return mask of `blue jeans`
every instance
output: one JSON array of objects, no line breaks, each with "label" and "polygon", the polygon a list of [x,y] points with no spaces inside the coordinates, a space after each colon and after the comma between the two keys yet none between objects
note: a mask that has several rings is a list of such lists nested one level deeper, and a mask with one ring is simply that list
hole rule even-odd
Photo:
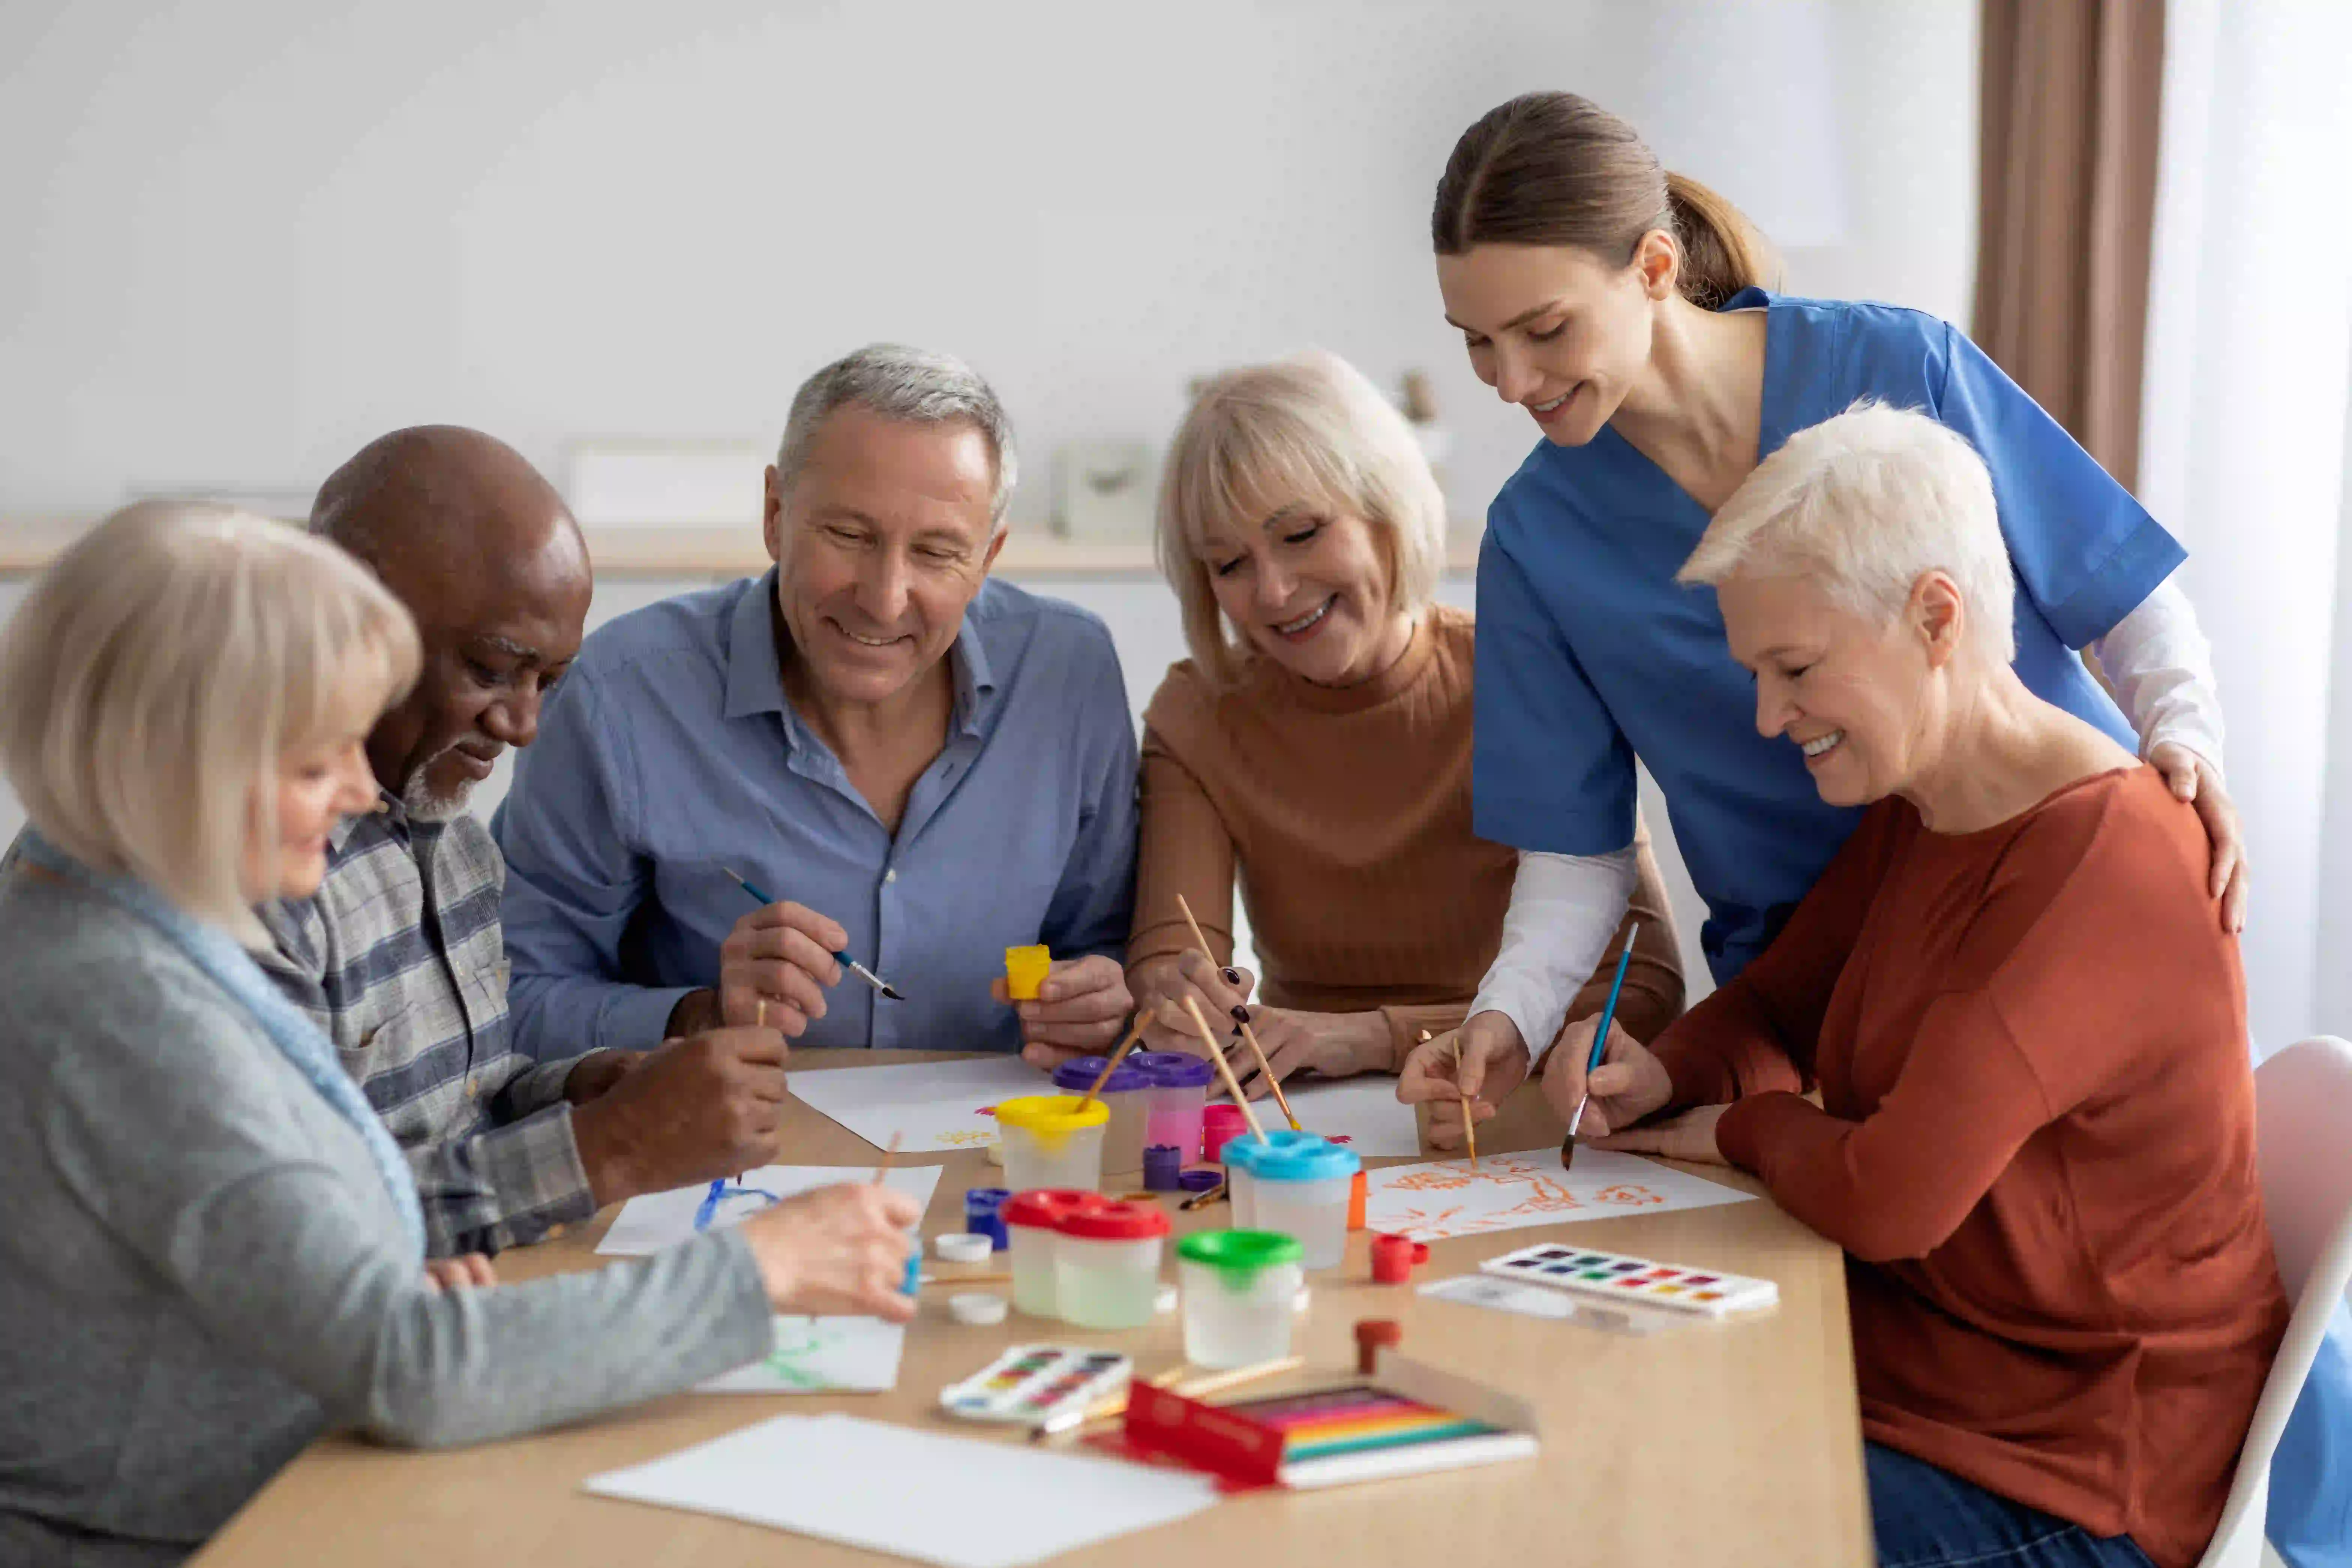
[{"label": "blue jeans", "polygon": [[1938,1468],[1873,1441],[1865,1444],[1866,1474],[1880,1568],[2153,1568],[2147,1556],[2126,1536],[2095,1537],[2079,1526],[1998,1496]]}]

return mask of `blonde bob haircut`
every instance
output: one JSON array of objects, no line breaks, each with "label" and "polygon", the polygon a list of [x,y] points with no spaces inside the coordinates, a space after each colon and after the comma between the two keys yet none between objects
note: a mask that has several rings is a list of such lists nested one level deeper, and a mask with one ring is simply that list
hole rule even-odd
[{"label": "blonde bob haircut", "polygon": [[1805,576],[1843,609],[1885,627],[1901,613],[1921,575],[1938,569],[1953,578],[1965,606],[1964,637],[2005,664],[2014,661],[2014,580],[1988,469],[1968,440],[1928,415],[1866,401],[1794,435],[1749,476],[1718,511],[1676,577],[1682,584],[1718,585],[1736,577]]},{"label": "blonde bob haircut", "polygon": [[147,501],[115,513],[61,554],[35,582],[0,639],[0,761],[33,826],[64,852],[93,868],[138,877],[190,915],[226,930],[249,947],[268,944],[240,877],[249,841],[276,844],[277,773],[287,753],[367,727],[415,680],[421,653],[410,614],[366,569],[339,548],[289,526],[225,506]]},{"label": "blonde bob haircut", "polygon": [[1201,550],[1212,529],[1254,534],[1276,512],[1292,506],[1362,517],[1375,531],[1387,567],[1391,609],[1417,615],[1432,602],[1443,562],[1446,517],[1444,497],[1417,440],[1401,413],[1358,370],[1330,352],[1308,350],[1275,362],[1235,370],[1217,377],[1202,392],[1176,434],[1163,474],[1157,515],[1157,552],[1161,569],[1179,599],[1186,640],[1194,661],[1215,685],[1231,685],[1240,675],[1250,652],[1228,634]]}]

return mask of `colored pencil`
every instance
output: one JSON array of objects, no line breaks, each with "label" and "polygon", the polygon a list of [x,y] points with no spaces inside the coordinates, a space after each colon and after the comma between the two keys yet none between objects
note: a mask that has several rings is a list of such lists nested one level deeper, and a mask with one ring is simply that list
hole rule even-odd
[{"label": "colored pencil", "polygon": [[1637,925],[1629,929],[1627,940],[1615,970],[1611,988],[1594,1035],[1587,1067],[1587,1083],[1571,1118],[1561,1146],[1561,1162],[1564,1170],[1571,1165],[1575,1136],[1590,1097],[1590,1076],[1601,1063],[1605,1052],[1607,1039],[1639,929]]},{"label": "colored pencil", "polygon": [[[834,955],[848,969],[883,996],[892,1000],[904,1000],[903,995],[877,974],[852,956],[845,949]],[[738,883],[748,894],[764,906],[780,902],[730,868],[722,867],[728,875]]]},{"label": "colored pencil", "polygon": [[[1253,1364],[1177,1384],[1186,1367],[1180,1366],[1149,1380],[1150,1387],[1171,1388],[1184,1398],[1196,1399],[1297,1369],[1305,1363],[1303,1357],[1294,1355]],[[1129,1401],[1127,1394],[1108,1397],[1083,1414],[1066,1415],[1035,1429],[1031,1435],[1034,1441],[1082,1427],[1089,1427],[1124,1416]]]},{"label": "colored pencil", "polygon": [[1225,1084],[1253,1133],[1264,1144],[1264,1130],[1221,1051],[1195,999],[1188,994],[1182,1001],[1209,1051],[1211,1061],[1223,1078]]}]

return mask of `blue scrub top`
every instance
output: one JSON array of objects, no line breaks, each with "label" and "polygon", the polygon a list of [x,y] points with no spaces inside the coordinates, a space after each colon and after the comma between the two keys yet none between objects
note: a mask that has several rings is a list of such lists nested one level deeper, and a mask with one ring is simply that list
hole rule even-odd
[{"label": "blue scrub top", "polygon": [[[1710,521],[1709,512],[1611,427],[1580,448],[1540,443],[1493,503],[1478,566],[1474,790],[1475,831],[1519,849],[1590,856],[1622,849],[1633,838],[1637,755],[1663,788],[1677,844],[1709,913],[1701,943],[1718,984],[1761,953],[1851,831],[1861,813],[1822,803],[1793,743],[1758,735],[1751,677],[1731,659],[1714,591],[1673,581]],[[1759,459],[1864,397],[1927,413],[1968,438],[1988,465],[2015,577],[2016,671],[2032,690],[2137,748],[2137,737],[2074,652],[2105,633],[2186,559],[2180,546],[2050,417],[1958,330],[1921,312],[1880,305],[1777,298],[1750,287],[1723,308],[1765,308],[1768,319]]]}]

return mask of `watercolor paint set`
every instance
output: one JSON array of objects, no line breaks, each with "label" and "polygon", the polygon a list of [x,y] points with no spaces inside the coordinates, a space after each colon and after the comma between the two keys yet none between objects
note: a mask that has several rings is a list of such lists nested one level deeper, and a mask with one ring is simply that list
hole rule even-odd
[{"label": "watercolor paint set", "polygon": [[1275,1485],[1303,1490],[1532,1457],[1538,1446],[1532,1408],[1511,1396],[1383,1350],[1373,1375],[1339,1385],[1212,1405],[1145,1384],[1130,1388],[1124,1429],[1113,1451],[1172,1459],[1217,1476],[1235,1489]]},{"label": "watercolor paint set", "polygon": [[1086,1410],[1127,1388],[1132,1374],[1132,1359],[1123,1354],[1078,1347],[1022,1344],[1009,1349],[976,1375],[941,1389],[940,1405],[947,1413],[968,1419],[1038,1425],[1070,1410]]},{"label": "watercolor paint set", "polygon": [[1574,1246],[1546,1244],[1528,1247],[1480,1263],[1482,1272],[1567,1291],[1584,1297],[1719,1319],[1777,1306],[1778,1286],[1769,1281],[1693,1269]]}]

